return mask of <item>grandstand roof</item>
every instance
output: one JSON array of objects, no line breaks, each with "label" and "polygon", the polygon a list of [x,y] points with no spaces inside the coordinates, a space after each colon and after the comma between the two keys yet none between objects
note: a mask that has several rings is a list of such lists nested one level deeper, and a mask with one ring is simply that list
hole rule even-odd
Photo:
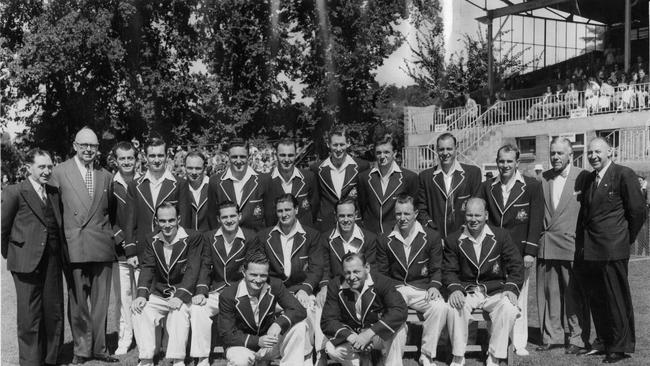
[{"label": "grandstand roof", "polygon": [[[611,0],[575,0],[557,4],[549,7],[571,14],[573,14],[609,25],[620,23],[624,23],[625,19],[625,1]],[[648,6],[649,0],[630,0],[633,5],[631,14],[633,23],[637,22],[644,25],[648,25]],[[527,0],[527,2],[535,1],[537,0]]]}]

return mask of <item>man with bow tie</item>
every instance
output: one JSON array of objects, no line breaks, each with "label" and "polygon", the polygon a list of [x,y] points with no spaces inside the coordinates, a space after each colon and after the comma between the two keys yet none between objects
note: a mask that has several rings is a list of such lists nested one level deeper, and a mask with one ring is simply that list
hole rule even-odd
[{"label": "man with bow tie", "polygon": [[1,216],[1,235],[2,255],[7,261],[7,267],[13,277],[16,290],[17,316],[16,320],[19,358],[20,365],[36,366],[57,364],[59,350],[63,342],[64,314],[61,257],[62,234],[61,204],[58,190],[49,184],[53,166],[49,153],[39,149],[32,149],[27,153],[26,158],[30,175],[21,183],[4,188],[2,193]]},{"label": "man with bow tie", "polygon": [[282,139],[276,146],[276,153],[277,165],[271,173],[271,179],[265,203],[266,215],[266,224],[271,227],[277,223],[277,216],[275,210],[274,199],[283,194],[290,193],[298,200],[299,206],[298,219],[303,226],[314,227],[314,216],[318,203],[318,187],[314,173],[306,169],[299,169],[294,165],[297,157],[297,147],[295,141],[291,139]]},{"label": "man with bow tie", "polygon": [[517,319],[513,330],[512,339],[516,354],[520,356],[526,356],[530,354],[526,349],[528,338],[527,307],[529,279],[538,251],[538,245],[543,227],[544,205],[543,193],[541,184],[538,180],[522,175],[518,170],[520,153],[518,147],[511,145],[504,145],[498,149],[496,161],[499,172],[498,176],[481,184],[478,196],[486,201],[490,224],[507,230],[515,244],[519,247],[524,263],[524,280],[518,300],[522,315]]},{"label": "man with bow tie", "polygon": [[140,366],[153,366],[156,341],[155,329],[162,319],[166,317],[165,329],[168,335],[168,341],[166,349],[166,358],[171,360],[173,366],[184,365],[188,335],[190,327],[189,318],[189,310],[202,263],[203,238],[199,232],[185,230],[180,224],[180,218],[176,204],[164,201],[156,210],[156,222],[160,230],[146,239],[145,247],[137,289],[137,296],[132,303],[134,330],[139,352]]},{"label": "man with bow tie", "polygon": [[368,351],[372,349],[382,349],[383,365],[401,365],[407,334],[405,322],[408,314],[408,309],[401,295],[396,291],[392,280],[378,273],[371,273],[371,268],[363,253],[349,252],[342,257],[342,274],[329,281],[326,300],[323,310],[321,325],[325,334],[330,340],[326,352],[334,361],[346,366],[358,365],[361,359],[368,360]]},{"label": "man with bow tie", "polygon": [[[319,285],[320,289],[316,298],[316,326],[315,343],[317,352],[324,351],[325,339],[320,328],[322,309],[326,299],[329,281],[343,275],[343,257],[349,253],[362,253],[371,267],[375,267],[376,255],[376,235],[358,226],[355,221],[358,214],[357,202],[351,198],[347,198],[337,203],[337,227],[321,236],[321,241],[323,246],[322,251],[324,255],[324,273]],[[318,359],[322,358],[322,354],[318,353]]]},{"label": "man with bow tie", "polygon": [[225,287],[235,285],[242,277],[241,265],[247,253],[256,246],[256,237],[254,232],[239,226],[241,215],[239,208],[234,202],[226,201],[219,204],[219,218],[220,228],[204,234],[203,260],[196,288],[196,294],[193,298],[190,310],[190,319],[192,332],[190,356],[198,359],[197,366],[206,366],[210,364],[208,358],[211,352],[211,342],[212,318],[219,313],[219,296]]},{"label": "man with bow tie", "polygon": [[439,162],[438,166],[423,170],[419,175],[419,190],[418,197],[419,219],[423,226],[428,226],[439,231],[443,237],[459,229],[464,221],[464,214],[466,202],[469,198],[477,195],[481,182],[481,173],[479,167],[460,163],[457,159],[457,142],[455,136],[449,133],[443,133],[436,139],[436,150]]},{"label": "man with bow tie", "polygon": [[395,217],[394,213],[395,199],[399,194],[405,193],[415,195],[418,189],[418,183],[417,174],[409,170],[399,167],[395,161],[395,157],[398,151],[397,140],[390,134],[385,134],[375,138],[375,150],[376,164],[372,168],[361,173],[359,181],[359,202],[363,216],[362,222],[365,229],[378,234],[391,232],[395,224]]},{"label": "man with bow tie", "polygon": [[336,227],[336,203],[343,198],[350,197],[359,200],[359,174],[367,169],[370,165],[366,161],[352,157],[347,153],[350,146],[350,138],[347,128],[342,125],[332,126],[328,135],[327,140],[330,151],[329,157],[317,166],[312,167],[317,178],[319,189],[319,206],[316,218],[315,228],[320,232],[326,232]]},{"label": "man with bow tie", "polygon": [[590,317],[581,286],[574,274],[574,266],[576,227],[581,205],[582,189],[587,172],[573,165],[573,149],[570,141],[562,137],[556,137],[551,141],[550,150],[551,169],[542,173],[541,180],[544,197],[544,228],[539,245],[536,276],[538,312],[540,328],[542,335],[542,343],[536,351],[544,351],[564,345],[565,333],[569,333],[568,345],[565,351],[568,354],[584,354],[589,341]]},{"label": "man with bow tie", "polygon": [[636,175],[631,169],[611,162],[612,149],[608,142],[602,138],[595,138],[588,144],[587,157],[594,171],[585,181],[582,190],[583,198],[578,226],[578,233],[576,253],[576,271],[586,290],[598,338],[604,348],[599,350],[606,353],[604,363],[616,363],[630,356],[625,353],[634,353],[635,344],[634,313],[628,280],[628,264],[630,253],[630,248],[646,218],[644,202]]},{"label": "man with bow tie", "polygon": [[506,230],[487,224],[489,214],[484,200],[480,198],[470,198],[466,204],[465,217],[465,227],[445,237],[443,272],[443,282],[449,294],[447,324],[452,344],[452,353],[454,357],[450,366],[462,366],[466,363],[464,356],[468,338],[468,326],[473,309],[482,309],[488,312],[492,323],[488,356],[486,366],[506,365],[508,342],[509,335],[519,314],[517,297],[521,295],[519,290],[523,282],[523,264],[519,250]]},{"label": "man with bow tie", "polygon": [[390,233],[380,235],[378,239],[377,252],[377,267],[379,272],[392,279],[398,291],[403,297],[408,307],[424,314],[420,362],[424,366],[435,365],[434,360],[436,356],[438,341],[446,320],[447,312],[447,307],[440,293],[441,285],[442,241],[439,234],[433,230],[422,226],[417,220],[418,213],[412,196],[405,194],[397,196],[395,207],[396,225]]},{"label": "man with bow tie", "polygon": [[269,174],[258,173],[248,164],[249,152],[248,144],[241,139],[235,139],[229,144],[228,151],[229,166],[225,170],[210,177],[208,187],[208,207],[210,228],[215,229],[219,227],[217,204],[224,201],[233,201],[240,207],[242,217],[240,225],[244,228],[258,231],[265,227],[265,201],[270,183],[270,178]]},{"label": "man with bow tie", "polygon": [[180,191],[183,191],[188,200],[186,204],[185,212],[181,214],[185,221],[184,225],[190,229],[205,232],[211,229],[208,218],[208,188],[209,178],[205,175],[207,158],[201,153],[197,151],[190,151],[185,157],[185,166],[186,178],[181,185]]},{"label": "man with bow tie", "polygon": [[[228,365],[237,366],[251,366],[280,358],[279,366],[305,366],[312,365],[310,352],[306,353],[303,347],[307,334],[306,313],[304,308],[279,279],[271,277],[269,259],[263,252],[253,250],[247,254],[242,264],[243,279],[226,288],[220,296],[220,312],[218,320],[218,332],[224,344]],[[275,311],[278,307],[283,309],[280,313]]]}]

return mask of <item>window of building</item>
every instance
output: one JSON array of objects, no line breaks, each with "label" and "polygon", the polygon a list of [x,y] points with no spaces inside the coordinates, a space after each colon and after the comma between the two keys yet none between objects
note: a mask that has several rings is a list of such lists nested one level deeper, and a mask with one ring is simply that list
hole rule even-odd
[{"label": "window of building", "polygon": [[536,148],[536,137],[525,137],[517,138],[517,145],[520,151],[520,160],[524,161],[531,160],[535,160]]}]

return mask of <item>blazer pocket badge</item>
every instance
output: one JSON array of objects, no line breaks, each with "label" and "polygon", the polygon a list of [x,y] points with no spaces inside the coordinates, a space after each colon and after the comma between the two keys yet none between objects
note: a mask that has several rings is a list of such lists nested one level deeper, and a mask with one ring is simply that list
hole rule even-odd
[{"label": "blazer pocket badge", "polygon": [[253,211],[253,215],[258,218],[261,218],[262,216],[262,207],[259,203],[258,205],[256,205]]},{"label": "blazer pocket badge", "polygon": [[498,262],[494,264],[492,268],[492,272],[495,274],[499,274],[500,272],[500,267]]},{"label": "blazer pocket badge", "polygon": [[428,274],[428,268],[426,264],[422,267],[421,274],[421,276],[427,276]]},{"label": "blazer pocket badge", "polygon": [[525,209],[521,208],[518,212],[515,219],[517,220],[515,221],[523,222],[527,220],[528,218],[528,214]]},{"label": "blazer pocket badge", "polygon": [[357,198],[357,191],[356,187],[354,187],[349,191],[348,196],[351,198]]},{"label": "blazer pocket badge", "polygon": [[309,264],[308,260],[307,262],[306,260],[305,263],[303,265],[302,271],[305,272],[307,271]]},{"label": "blazer pocket badge", "polygon": [[310,208],[310,204],[308,199],[304,198],[301,204],[301,207],[306,210]]}]

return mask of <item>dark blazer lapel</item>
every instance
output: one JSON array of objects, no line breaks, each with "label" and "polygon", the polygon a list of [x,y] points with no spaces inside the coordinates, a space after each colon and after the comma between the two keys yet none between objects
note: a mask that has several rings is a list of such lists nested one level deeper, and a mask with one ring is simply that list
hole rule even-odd
[{"label": "dark blazer lapel", "polygon": [[552,201],[552,195],[551,188],[552,190],[553,179],[551,179],[550,171],[543,174],[542,184],[542,188],[545,201],[545,206],[548,211],[554,216],[555,210]]},{"label": "dark blazer lapel", "polygon": [[262,324],[264,319],[273,306],[274,309],[274,300],[275,296],[272,294],[270,289],[268,289],[260,301],[258,306],[259,312],[259,318],[258,329]]},{"label": "dark blazer lapel", "polygon": [[484,239],[481,246],[481,251],[479,261],[479,266],[480,268],[487,259],[493,250],[496,244],[496,240],[494,236],[488,234]]},{"label": "dark blazer lapel", "polygon": [[283,253],[281,241],[279,237],[279,232],[272,230],[269,234],[266,242],[274,256],[284,271]]},{"label": "dark blazer lapel", "polygon": [[144,201],[147,206],[153,214],[155,212],[154,205],[151,193],[149,180],[146,180],[143,178],[136,183],[136,189]]},{"label": "dark blazer lapel", "polygon": [[373,285],[365,291],[361,297],[361,322],[363,323],[368,312],[376,297],[376,293]]},{"label": "dark blazer lapel", "polygon": [[213,249],[221,261],[224,265],[225,266],[228,260],[228,256],[225,251],[225,247],[224,240],[223,236],[219,236],[215,233],[213,237],[212,246]]},{"label": "dark blazer lapel", "polygon": [[[240,315],[252,331],[257,331],[259,327],[258,326],[255,320],[254,313],[250,304],[250,301],[247,295],[236,298],[236,304],[235,306]],[[264,319],[260,315],[260,320]]]},{"label": "dark blazer lapel", "polygon": [[386,201],[386,200],[390,198],[397,189],[399,189],[402,184],[403,180],[403,173],[401,172],[393,172],[390,177],[389,180],[386,191],[383,197],[382,203],[383,205]]},{"label": "dark blazer lapel", "polygon": [[243,207],[249,199],[254,191],[257,189],[258,185],[259,176],[257,175],[251,175],[251,176],[248,181],[244,184],[242,194],[242,200],[239,207]]},{"label": "dark blazer lapel", "polygon": [[440,173],[434,174],[433,177],[433,182],[435,186],[439,189],[444,197],[447,198],[447,194],[444,183],[443,173],[441,171]]},{"label": "dark blazer lapel", "polygon": [[451,196],[461,185],[464,182],[465,178],[465,171],[461,171],[455,170],[452,177],[452,180],[450,188],[449,196]]},{"label": "dark blazer lapel", "polygon": [[466,238],[459,240],[459,248],[460,250],[467,258],[477,269],[477,271],[479,267],[479,263],[474,250],[473,244],[470,239]]},{"label": "dark blazer lapel", "polygon": [[244,245],[243,240],[239,238],[235,238],[233,242],[232,247],[228,255],[226,262],[224,262],[224,264],[228,262],[232,259],[240,252],[244,249]]},{"label": "dark blazer lapel", "polygon": [[318,173],[320,178],[322,182],[330,191],[334,197],[337,197],[336,191],[334,190],[331,175],[331,168],[322,166],[319,166],[319,171]]},{"label": "dark blazer lapel", "polygon": [[169,268],[170,268],[167,264],[165,260],[164,251],[163,246],[164,248],[164,244],[163,241],[162,241],[157,238],[155,238],[151,245],[153,246],[153,249],[157,259],[164,271],[168,274],[169,272]]},{"label": "dark blazer lapel", "polygon": [[184,238],[172,246],[172,252],[170,258],[170,262],[169,269],[171,270],[182,255],[184,253],[187,246],[187,238]]},{"label": "dark blazer lapel", "polygon": [[88,193],[84,180],[74,158],[69,160],[65,170],[66,170],[66,178],[70,183],[79,199],[77,202],[81,204],[85,210],[89,210],[91,202]]},{"label": "dark blazer lapel", "polygon": [[175,180],[164,179],[159,193],[157,199],[157,201],[155,207],[157,207],[163,202],[172,194],[175,189],[177,185],[177,181]]},{"label": "dark blazer lapel", "polygon": [[233,183],[231,179],[224,179],[225,174],[226,176],[227,171],[226,169],[222,175],[219,180],[219,182],[221,189],[229,200],[233,202],[235,202],[239,204],[236,199],[236,195],[235,195]]},{"label": "dark blazer lapel", "polygon": [[389,249],[393,254],[397,260],[400,265],[401,265],[405,272],[408,272],[408,267],[407,260],[403,245],[399,240],[394,240],[392,236],[389,235],[387,245]]},{"label": "dark blazer lapel", "polygon": [[360,320],[357,316],[355,306],[354,293],[349,288],[339,289],[339,300],[346,310],[350,316],[350,318],[355,320],[358,324],[362,324]]},{"label": "dark blazer lapel", "polygon": [[384,201],[383,197],[380,180],[381,180],[380,173],[378,172],[373,172],[368,175],[368,184],[371,190],[378,200],[382,205]]},{"label": "dark blazer lapel", "polygon": [[342,262],[342,257],[346,254],[343,247],[343,243],[341,238],[342,237],[338,236],[334,238],[329,240],[329,245],[332,250],[336,256],[339,262]]},{"label": "dark blazer lapel", "polygon": [[[358,166],[355,161],[355,164],[351,164],[346,167],[346,170],[343,184],[341,189],[342,193],[346,188],[358,174]],[[344,196],[343,193],[342,196]]]},{"label": "dark blazer lapel", "polygon": [[409,268],[415,259],[423,249],[426,244],[426,234],[420,233],[418,233],[411,243],[411,249],[409,255],[408,266]]},{"label": "dark blazer lapel", "polygon": [[306,234],[304,234],[299,232],[295,234],[293,242],[293,246],[291,255],[292,259],[293,257],[302,247],[305,244],[306,240]]},{"label": "dark blazer lapel", "polygon": [[60,207],[60,197],[56,188],[46,185],[45,184],[46,193],[47,191],[47,196],[52,206],[56,221],[60,225],[62,224],[62,220],[61,213],[58,208]]},{"label": "dark blazer lapel", "polygon": [[[605,173],[603,177],[600,181],[595,193],[592,197],[592,200],[591,204],[594,208],[594,203],[599,201],[606,197],[612,175],[614,174],[614,170],[616,170],[615,163],[611,162]],[[594,175],[594,181],[596,176]],[[593,179],[592,184],[593,186]]]},{"label": "dark blazer lapel", "polygon": [[[21,193],[27,204],[41,221],[45,224],[45,219],[41,200],[28,178],[21,183]],[[59,206],[53,206],[54,208]]]},{"label": "dark blazer lapel", "polygon": [[201,189],[200,197],[200,201],[198,204],[197,208],[197,212],[200,211],[203,206],[207,203],[208,195],[208,184],[205,184]]},{"label": "dark blazer lapel", "polygon": [[504,209],[504,212],[508,210],[523,194],[525,192],[526,184],[519,181],[516,181],[513,186],[509,196],[508,195],[508,200],[506,205]]},{"label": "dark blazer lapel", "polygon": [[[295,198],[299,196],[306,185],[304,181],[304,177],[294,177],[292,181],[292,189],[291,191]],[[295,168],[293,169],[297,169],[299,168]]]}]

